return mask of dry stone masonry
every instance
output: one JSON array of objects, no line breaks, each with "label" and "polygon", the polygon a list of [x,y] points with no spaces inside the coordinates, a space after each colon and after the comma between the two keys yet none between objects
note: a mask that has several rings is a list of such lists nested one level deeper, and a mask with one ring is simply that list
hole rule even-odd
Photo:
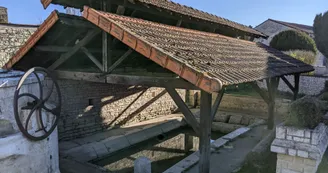
[{"label": "dry stone masonry", "polygon": [[35,31],[37,28],[37,26],[29,25],[6,24],[1,24],[1,21],[0,23],[0,69],[7,62],[9,58],[15,54],[15,53],[27,40]]},{"label": "dry stone masonry", "polygon": [[277,153],[277,165],[276,172],[279,173],[291,173],[289,172],[298,173],[315,173],[319,165],[327,147],[328,143],[328,130],[327,126],[323,124],[319,124],[315,129],[301,129],[280,125],[276,127],[276,137],[271,146],[271,151]]}]

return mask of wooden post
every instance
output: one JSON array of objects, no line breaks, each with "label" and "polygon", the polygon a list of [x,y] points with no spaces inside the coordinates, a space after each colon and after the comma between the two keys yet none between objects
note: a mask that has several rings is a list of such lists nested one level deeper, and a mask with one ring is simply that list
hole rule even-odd
[{"label": "wooden post", "polygon": [[295,74],[294,77],[295,81],[294,79],[295,83],[295,85],[293,93],[294,93],[294,100],[296,100],[299,92],[299,86],[300,74]]},{"label": "wooden post", "polygon": [[193,149],[193,136],[192,136],[189,134],[185,133],[184,136],[184,150],[186,153]]},{"label": "wooden post", "polygon": [[220,92],[219,92],[213,105],[212,108],[211,113],[212,119],[213,121],[218,110],[220,104],[222,100],[225,90],[225,88],[223,87]]},{"label": "wooden post", "polygon": [[210,149],[211,129],[212,121],[211,112],[211,108],[212,104],[211,103],[212,99],[212,95],[202,90],[201,93],[201,98],[200,119],[200,139],[199,143],[200,149],[199,172],[202,173],[209,173],[210,169],[210,153],[211,153]]},{"label": "wooden post", "polygon": [[276,93],[279,83],[279,77],[274,77],[276,78],[271,78],[267,79],[267,86],[269,95],[268,110],[269,115],[268,120],[268,129],[273,129],[275,126],[275,103]]},{"label": "wooden post", "polygon": [[151,160],[146,157],[141,157],[137,158],[134,162],[134,173],[151,173]]}]

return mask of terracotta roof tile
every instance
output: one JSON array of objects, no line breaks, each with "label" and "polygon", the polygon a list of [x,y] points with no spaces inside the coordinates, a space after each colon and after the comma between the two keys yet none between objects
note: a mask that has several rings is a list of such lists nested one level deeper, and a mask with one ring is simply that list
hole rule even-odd
[{"label": "terracotta roof tile", "polygon": [[[88,20],[98,26],[140,53],[192,83],[200,87],[207,87],[200,85],[204,84],[203,79],[213,82],[208,86],[207,91],[218,91],[221,87],[214,87],[213,83],[220,85],[228,85],[254,81],[271,77],[312,71],[313,67],[291,57],[263,44],[246,41],[228,37],[216,34],[203,32],[176,27],[165,25],[143,20],[97,11],[89,7],[85,7],[83,16]],[[101,25],[98,24],[101,20]]]},{"label": "terracotta roof tile", "polygon": [[[179,4],[169,0],[130,0],[136,3],[140,3],[145,4],[149,6],[155,6],[153,7],[164,9],[172,12],[190,17],[201,20],[215,23],[231,27],[238,30],[242,31],[259,36],[263,37],[267,37],[264,34],[254,29],[236,22],[231,21],[227,19],[202,11],[191,7]],[[41,0],[42,3],[45,9],[46,8],[48,7],[50,3],[58,4],[66,6],[69,6],[78,7],[78,4],[82,4],[87,1],[78,0],[74,1],[52,0]],[[85,3],[85,5],[89,4],[90,3]]]}]

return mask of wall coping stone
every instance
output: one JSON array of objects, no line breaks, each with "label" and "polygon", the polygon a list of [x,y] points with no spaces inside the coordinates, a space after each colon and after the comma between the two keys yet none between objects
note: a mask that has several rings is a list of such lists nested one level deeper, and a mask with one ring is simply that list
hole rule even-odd
[{"label": "wall coping stone", "polygon": [[[17,85],[20,79],[24,74],[24,72],[16,71],[2,71],[4,70],[0,71],[0,88],[13,87]],[[30,84],[38,82],[36,77],[34,76],[30,76],[24,81],[24,85],[29,84]],[[45,79],[44,78],[43,76],[39,74],[40,79],[41,81]]]}]

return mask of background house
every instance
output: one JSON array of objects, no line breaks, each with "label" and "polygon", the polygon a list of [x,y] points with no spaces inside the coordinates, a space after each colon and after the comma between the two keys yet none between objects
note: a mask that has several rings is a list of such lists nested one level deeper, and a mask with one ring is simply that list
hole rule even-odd
[{"label": "background house", "polygon": [[8,23],[8,19],[7,10],[5,7],[0,7],[0,66],[1,68],[25,42],[34,32],[37,28],[39,26],[35,25],[31,25],[15,24]]},{"label": "background house", "polygon": [[[268,19],[259,25],[254,28],[270,37],[266,38],[268,39],[263,38],[259,38],[254,40],[268,45],[269,45],[274,36],[278,34],[283,31],[290,30],[295,30],[303,32],[307,34],[312,38],[314,38],[314,34],[313,27],[311,26],[300,24],[286,22],[270,19]],[[321,71],[321,69],[326,72],[326,68],[322,67],[327,66],[326,59],[320,52],[318,52],[314,66],[319,67],[315,69]]]}]

